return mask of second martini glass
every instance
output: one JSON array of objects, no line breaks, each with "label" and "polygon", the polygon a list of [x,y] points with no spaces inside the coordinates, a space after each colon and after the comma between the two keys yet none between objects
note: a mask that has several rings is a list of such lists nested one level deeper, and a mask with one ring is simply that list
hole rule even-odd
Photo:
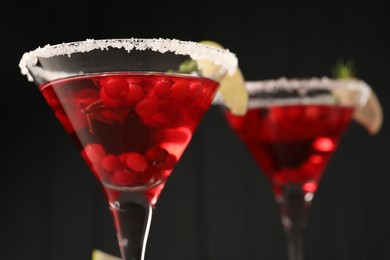
[{"label": "second martini glass", "polygon": [[[370,96],[371,88],[361,80],[338,80],[325,78],[290,79],[284,78],[269,80],[246,82],[246,87],[249,93],[249,105],[247,113],[243,116],[234,115],[224,108],[224,114],[229,124],[236,132],[253,156],[258,165],[272,183],[273,191],[276,200],[280,206],[280,215],[287,239],[289,260],[304,260],[304,235],[307,224],[311,203],[328,162],[338,145],[343,134],[350,123],[355,110],[365,105]],[[220,100],[216,99],[216,104],[223,104]]]},{"label": "second martini glass", "polygon": [[121,254],[123,260],[144,260],[146,243],[153,211],[166,181],[190,141],[192,136],[202,117],[209,107],[218,88],[220,79],[236,70],[237,62],[236,56],[228,51],[192,42],[166,39],[131,39],[90,40],[45,46],[24,54],[20,62],[21,72],[36,84],[61,124],[73,140],[92,172],[100,182],[106,195],[116,228]]}]

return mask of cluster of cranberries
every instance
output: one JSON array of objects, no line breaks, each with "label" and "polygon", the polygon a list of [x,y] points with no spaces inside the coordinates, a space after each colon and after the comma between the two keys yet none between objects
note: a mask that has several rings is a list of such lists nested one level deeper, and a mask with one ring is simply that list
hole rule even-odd
[{"label": "cluster of cranberries", "polygon": [[[101,118],[97,117],[94,107],[89,111],[95,119],[110,122],[122,121],[131,112],[141,119],[143,123],[149,127],[157,127],[159,128],[175,126],[173,121],[175,120],[179,123],[183,124],[183,108],[187,111],[194,101],[202,95],[203,87],[201,83],[178,78],[174,80],[164,77],[156,77],[153,81],[144,79],[141,77],[114,76],[101,78],[99,82],[100,88],[97,95],[103,105],[106,109],[99,111]],[[93,143],[84,147],[83,154],[91,162],[95,170],[104,181],[119,186],[139,186],[153,184],[166,177],[172,169],[176,162],[177,158],[163,148],[158,146],[152,147],[143,153],[139,152],[125,152],[118,155],[107,153],[102,145]],[[97,97],[92,92],[90,96]]]},{"label": "cluster of cranberries", "polygon": [[[136,76],[130,77],[117,76],[102,78],[99,83],[101,87],[99,91],[99,97],[103,104],[113,111],[120,111],[119,117],[116,113],[106,114],[107,119],[121,119],[120,115],[127,115],[128,110],[134,111],[136,115],[142,119],[145,124],[151,127],[173,127],[179,123],[185,123],[186,115],[191,118],[193,117],[192,113],[199,108],[199,100],[206,90],[201,82],[185,78],[170,78],[162,76],[158,77],[153,77],[148,80]],[[111,116],[116,118],[107,118]]]},{"label": "cluster of cranberries", "polygon": [[[350,117],[353,109],[342,107],[323,105],[309,105],[305,106],[299,105],[293,106],[276,106],[268,109],[268,113],[263,122],[265,126],[268,126],[273,129],[267,129],[263,127],[267,132],[274,131],[271,135],[282,137],[287,140],[292,140],[312,138],[323,135],[325,136],[330,135],[337,135],[350,119]],[[264,133],[266,137],[268,133]]]},{"label": "cluster of cranberries", "polygon": [[[204,101],[211,100],[212,94],[217,86],[211,81],[203,81],[190,77],[169,76],[158,74],[142,75],[120,74],[73,79],[57,83],[42,90],[45,97],[68,133],[80,139],[81,143],[85,144],[81,152],[83,156],[99,179],[114,186],[136,187],[155,184],[169,175],[177,160],[176,156],[170,153],[162,143],[171,142],[187,144],[188,135],[173,130],[182,127],[186,127],[191,131],[197,122],[209,103]],[[135,134],[135,136],[123,137],[123,143],[118,144],[112,144],[109,138],[119,132],[124,133]]]},{"label": "cluster of cranberries", "polygon": [[96,173],[98,173],[98,177],[107,183],[118,186],[141,186],[153,184],[168,176],[173,167],[176,163],[176,157],[168,152],[163,148],[155,146],[149,149],[144,153],[132,152],[125,152],[118,155],[107,153],[100,144],[92,143],[87,145],[86,145],[82,152],[83,157],[92,164],[91,166]]}]

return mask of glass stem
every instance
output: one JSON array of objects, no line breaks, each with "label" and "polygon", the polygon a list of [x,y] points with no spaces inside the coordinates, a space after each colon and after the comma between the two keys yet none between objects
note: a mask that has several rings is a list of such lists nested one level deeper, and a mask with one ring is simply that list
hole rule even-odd
[{"label": "glass stem", "polygon": [[279,201],[280,205],[281,220],[283,225],[287,240],[288,252],[288,260],[304,260],[304,239],[308,216],[309,210],[311,203],[311,199],[305,200],[305,195],[307,195],[300,187],[292,186],[293,187],[288,186],[284,188],[282,196]]},{"label": "glass stem", "polygon": [[121,192],[119,197],[114,200],[110,199],[109,205],[115,221],[115,228],[116,228],[121,255],[123,260],[144,260],[146,244],[154,208],[148,201],[145,196],[144,192]]}]

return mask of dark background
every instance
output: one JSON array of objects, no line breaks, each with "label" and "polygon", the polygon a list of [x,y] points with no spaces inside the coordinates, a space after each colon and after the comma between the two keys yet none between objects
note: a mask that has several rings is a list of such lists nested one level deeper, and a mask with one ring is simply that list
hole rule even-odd
[{"label": "dark background", "polygon": [[[192,41],[211,40],[218,42],[236,53],[244,76],[250,80],[290,76],[302,77],[330,75],[330,68],[338,58],[354,59],[358,76],[370,84],[378,95],[383,107],[385,116],[383,128],[377,136],[371,136],[360,126],[353,122],[348,129],[337,151],[330,162],[313,202],[306,238],[308,260],[379,260],[390,259],[390,201],[389,130],[390,98],[389,9],[384,1],[294,1],[271,0],[259,2],[229,1],[164,2],[136,1],[99,3],[94,1],[29,2],[9,1],[2,2],[0,19],[1,39],[1,143],[0,260],[90,260],[91,249],[96,248],[119,256],[113,224],[99,185],[82,160],[71,141],[54,117],[35,86],[19,73],[18,63],[23,53],[44,45],[91,38],[166,37]],[[208,112],[166,186],[158,203],[151,228],[146,256],[146,260],[261,260],[287,260],[286,247],[276,203],[273,199],[269,183],[256,167],[247,151],[227,125],[218,108],[213,107]]]}]

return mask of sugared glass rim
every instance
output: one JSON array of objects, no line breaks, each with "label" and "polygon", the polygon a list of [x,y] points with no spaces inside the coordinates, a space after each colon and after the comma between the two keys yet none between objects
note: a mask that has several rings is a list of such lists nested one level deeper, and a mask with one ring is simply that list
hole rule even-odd
[{"label": "sugared glass rim", "polygon": [[101,50],[105,50],[109,48],[123,48],[128,52],[135,50],[150,50],[162,53],[169,52],[176,53],[174,54],[188,56],[195,61],[204,60],[208,60],[213,63],[220,66],[226,70],[228,74],[232,74],[236,71],[238,64],[238,60],[234,53],[231,52],[227,49],[222,49],[212,46],[191,41],[184,41],[176,39],[152,38],[124,38],[122,39],[87,39],[83,41],[78,41],[53,45],[49,44],[43,47],[38,47],[37,49],[24,53],[19,63],[19,66],[22,74],[27,76],[29,81],[33,81],[33,78],[28,68],[36,66],[39,58],[49,58],[62,55],[67,55],[69,56],[75,53],[81,53],[99,49]]},{"label": "sugared glass rim", "polygon": [[[292,78],[282,77],[275,79],[253,80],[248,80],[245,82],[245,86],[248,92],[249,98],[249,107],[254,104],[258,105],[259,103],[264,105],[277,104],[283,104],[285,105],[299,103],[330,103],[329,96],[326,95],[313,98],[305,96],[308,91],[319,90],[335,90],[339,89],[352,91],[360,93],[359,97],[356,103],[356,106],[364,106],[367,102],[373,89],[365,82],[359,79],[336,79],[327,77],[323,77]],[[264,97],[265,98],[256,97],[256,94],[265,93],[274,93],[280,91],[290,92],[294,91],[300,94],[299,96],[284,98],[280,98],[276,99]],[[223,99],[218,93],[212,103],[216,105],[223,105],[224,103]],[[251,97],[263,100],[251,100]]]},{"label": "sugared glass rim", "polygon": [[363,106],[368,100],[371,93],[371,87],[365,82],[361,80],[357,79],[337,79],[326,77],[297,78],[292,78],[280,77],[282,78],[271,80],[245,81],[246,87],[249,95],[253,95],[259,92],[274,92],[279,90],[290,91],[297,91],[303,94],[302,97],[307,91],[318,90],[327,90],[325,89],[333,90],[342,89],[354,91],[361,93],[360,97],[357,103],[357,106]]}]

